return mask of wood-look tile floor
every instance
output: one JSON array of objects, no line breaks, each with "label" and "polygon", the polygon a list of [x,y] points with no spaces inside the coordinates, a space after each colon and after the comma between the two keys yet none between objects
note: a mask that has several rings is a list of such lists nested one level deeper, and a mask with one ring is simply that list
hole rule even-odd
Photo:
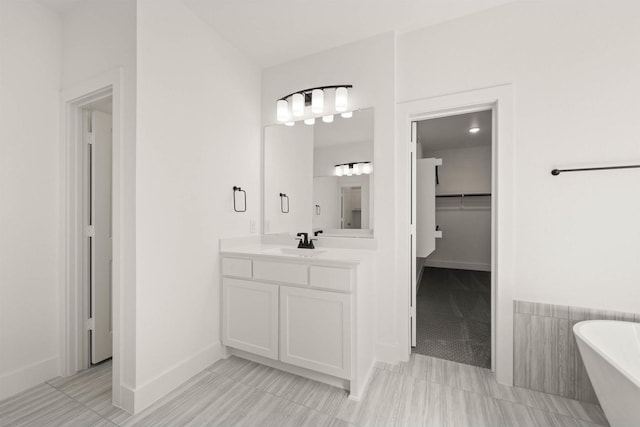
[{"label": "wood-look tile floor", "polygon": [[347,400],[346,391],[235,357],[220,361],[200,373],[141,413],[132,416],[110,404],[111,380],[111,365],[107,363],[68,378],[57,378],[4,401],[0,401],[0,426],[93,426],[97,427],[212,426],[292,426],[386,426],[548,426],[606,426],[607,422],[598,406],[529,390],[504,386],[496,383],[490,370],[415,354],[408,362],[395,365],[378,364],[374,371],[369,387],[361,402]]}]

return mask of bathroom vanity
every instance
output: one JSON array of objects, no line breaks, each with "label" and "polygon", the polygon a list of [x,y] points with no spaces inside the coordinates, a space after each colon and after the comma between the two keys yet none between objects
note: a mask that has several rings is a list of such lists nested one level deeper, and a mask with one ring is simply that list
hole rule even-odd
[{"label": "bathroom vanity", "polygon": [[250,241],[239,242],[232,239],[221,242],[222,308],[222,342],[228,353],[350,390],[350,398],[357,399],[361,397],[373,367],[373,310],[374,304],[371,272],[372,268],[371,257],[373,251],[322,247],[314,249],[299,249],[290,244],[266,244],[258,237]]}]

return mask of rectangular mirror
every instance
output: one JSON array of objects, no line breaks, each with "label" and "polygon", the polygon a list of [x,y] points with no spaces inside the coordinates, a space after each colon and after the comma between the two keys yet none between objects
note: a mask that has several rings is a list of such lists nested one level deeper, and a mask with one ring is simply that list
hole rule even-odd
[{"label": "rectangular mirror", "polygon": [[336,115],[330,124],[317,118],[314,125],[306,125],[301,121],[292,126],[274,125],[265,128],[264,151],[264,220],[263,229],[266,234],[308,232],[322,232],[319,237],[351,237],[362,238],[373,237],[373,152],[374,112],[372,108],[354,111],[352,117],[346,118]]}]

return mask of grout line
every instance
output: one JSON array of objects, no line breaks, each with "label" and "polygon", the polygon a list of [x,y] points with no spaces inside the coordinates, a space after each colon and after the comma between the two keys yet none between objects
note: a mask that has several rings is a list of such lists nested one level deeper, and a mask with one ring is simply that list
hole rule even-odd
[{"label": "grout line", "polygon": [[97,415],[102,419],[107,421],[112,424],[117,425],[117,424],[102,415],[92,408],[88,406],[84,403],[79,401],[75,398],[64,391],[48,383],[45,383],[54,389],[55,390],[61,393],[70,399]]}]

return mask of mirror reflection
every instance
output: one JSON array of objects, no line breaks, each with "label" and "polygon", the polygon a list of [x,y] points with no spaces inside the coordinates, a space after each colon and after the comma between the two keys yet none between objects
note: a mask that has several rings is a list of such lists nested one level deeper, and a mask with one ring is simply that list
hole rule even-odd
[{"label": "mirror reflection", "polygon": [[294,233],[311,230],[321,237],[373,237],[373,200],[372,196],[373,170],[373,109],[353,111],[352,117],[346,118],[336,115],[333,122],[327,124],[319,119],[312,125],[305,125],[300,121],[294,126],[276,125],[265,128],[264,165],[264,232],[268,234],[279,233]]}]

